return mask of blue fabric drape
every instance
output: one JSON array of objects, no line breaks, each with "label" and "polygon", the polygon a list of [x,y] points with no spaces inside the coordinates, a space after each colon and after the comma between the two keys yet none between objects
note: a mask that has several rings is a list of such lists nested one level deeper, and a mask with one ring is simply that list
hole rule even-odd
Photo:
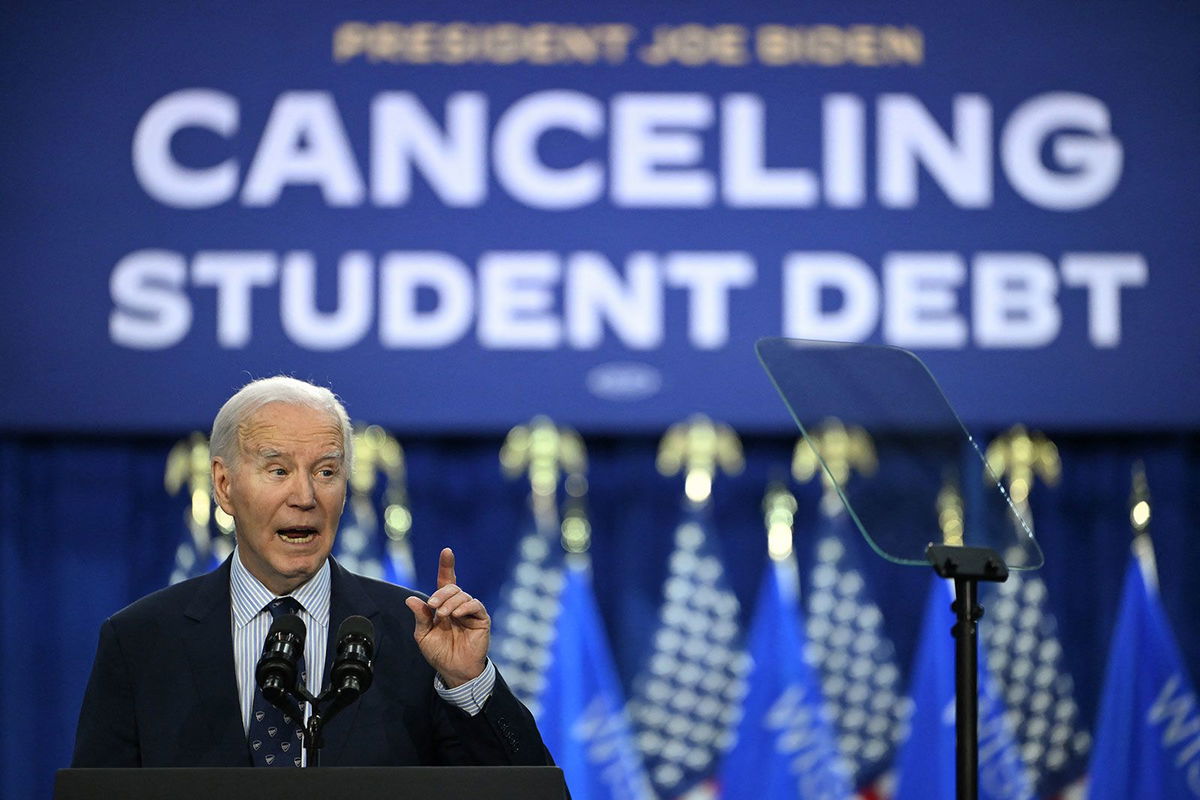
[{"label": "blue fabric drape", "polygon": [[[0,725],[0,797],[50,797],[54,770],[69,763],[78,711],[102,619],[166,582],[181,529],[184,500],[166,496],[162,480],[166,455],[174,440],[17,437],[0,438]],[[1195,608],[1200,592],[1200,436],[1053,436],[1061,452],[1064,478],[1057,487],[1038,486],[1032,499],[1038,537],[1047,559],[1043,570],[1086,725],[1092,726],[1129,547],[1128,501],[1132,460],[1143,457],[1154,501],[1152,531],[1160,565],[1162,601],[1192,675],[1200,675],[1200,618]],[[647,649],[680,505],[681,479],[659,477],[654,466],[656,441],[649,438],[588,439],[595,592],[625,692]],[[498,461],[499,438],[407,438],[401,435],[408,459],[418,586],[429,591],[440,546],[453,546],[459,555],[459,581],[494,606],[526,510],[524,486],[501,477]],[[740,476],[717,479],[712,511],[730,579],[748,624],[766,556],[760,506],[768,480],[786,478],[793,438],[746,439],[747,468]],[[893,566],[863,548],[861,562],[880,604],[903,671],[910,670],[929,573],[924,569]],[[815,525],[814,491],[794,486],[803,506],[797,517],[797,554],[808,554]]]}]

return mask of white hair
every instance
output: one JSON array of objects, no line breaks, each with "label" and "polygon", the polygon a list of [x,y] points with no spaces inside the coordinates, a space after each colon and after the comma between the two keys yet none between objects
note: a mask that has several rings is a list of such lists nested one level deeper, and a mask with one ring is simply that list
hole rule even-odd
[{"label": "white hair", "polygon": [[253,414],[264,406],[273,403],[306,407],[325,412],[340,426],[343,441],[342,456],[344,474],[349,475],[352,469],[354,456],[352,427],[347,413],[339,398],[331,390],[294,378],[282,375],[251,381],[226,401],[215,417],[210,438],[210,453],[213,458],[219,458],[232,470],[236,465],[239,446],[239,428],[247,422]]}]

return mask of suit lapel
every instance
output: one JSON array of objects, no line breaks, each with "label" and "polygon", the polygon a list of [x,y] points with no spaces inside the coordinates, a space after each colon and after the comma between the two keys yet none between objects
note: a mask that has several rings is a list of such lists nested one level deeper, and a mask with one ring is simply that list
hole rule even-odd
[{"label": "suit lapel", "polygon": [[[383,643],[382,626],[378,623],[379,608],[363,587],[363,580],[343,568],[331,556],[331,600],[323,688],[329,688],[332,664],[336,656],[337,628],[349,615],[362,615],[371,620],[375,627],[375,661]],[[327,729],[324,736],[325,744],[321,763],[332,766],[341,763],[341,755],[363,701],[362,697],[339,713],[335,725]]]},{"label": "suit lapel", "polygon": [[231,610],[229,588],[230,564],[228,558],[223,565],[199,580],[195,594],[185,608],[184,645],[196,697],[195,707],[209,730],[211,755],[216,763],[243,766],[250,766],[238,695],[231,627]]}]

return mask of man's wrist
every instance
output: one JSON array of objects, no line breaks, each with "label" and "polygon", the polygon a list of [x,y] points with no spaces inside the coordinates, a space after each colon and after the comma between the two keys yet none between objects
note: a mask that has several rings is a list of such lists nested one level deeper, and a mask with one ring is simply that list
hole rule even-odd
[{"label": "man's wrist", "polygon": [[434,685],[437,692],[442,699],[473,716],[479,712],[491,695],[495,684],[496,670],[493,663],[487,658],[482,672],[474,678],[454,687],[448,687],[441,675],[435,674]]},{"label": "man's wrist", "polygon": [[456,676],[445,674],[440,671],[436,673],[443,686],[448,689],[455,689],[476,679],[484,673],[487,669],[489,661],[486,655],[479,663],[478,668],[473,675],[468,675],[464,676],[460,675]]}]

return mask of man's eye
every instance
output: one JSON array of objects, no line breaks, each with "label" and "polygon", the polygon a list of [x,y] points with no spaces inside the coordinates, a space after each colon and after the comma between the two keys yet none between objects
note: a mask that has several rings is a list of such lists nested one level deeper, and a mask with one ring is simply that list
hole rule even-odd
[{"label": "man's eye", "polygon": [[328,478],[334,477],[336,474],[336,470],[332,468],[325,468],[319,471],[320,476]]},{"label": "man's eye", "polygon": [[281,467],[274,467],[269,470],[270,474],[278,476],[285,476],[287,473],[285,469]]}]

